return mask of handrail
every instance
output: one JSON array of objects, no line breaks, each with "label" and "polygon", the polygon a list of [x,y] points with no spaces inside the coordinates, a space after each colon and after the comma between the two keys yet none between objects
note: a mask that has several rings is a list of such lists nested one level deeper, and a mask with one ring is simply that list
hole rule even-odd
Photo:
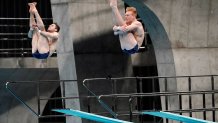
[{"label": "handrail", "polygon": [[174,110],[148,110],[134,111],[131,113],[136,114],[141,114],[141,112],[146,111],[161,111],[165,112],[178,113],[186,113],[190,111],[191,110],[193,112],[210,111],[218,111],[218,107],[211,107],[209,108],[202,108],[188,109]]},{"label": "handrail", "polygon": [[[29,20],[29,18],[9,18],[1,17],[0,20]],[[44,20],[52,20],[52,18],[41,18]]]},{"label": "handrail", "polygon": [[0,52],[0,55],[22,55],[27,54],[31,55],[33,53],[29,52],[18,52],[14,53],[8,52]]},{"label": "handrail", "polygon": [[7,82],[8,84],[19,83],[32,84],[32,83],[37,84],[41,84],[54,83],[59,83],[66,82],[73,83],[71,82],[76,82],[79,80],[41,80],[37,81],[13,81]]},{"label": "handrail", "polygon": [[[3,51],[5,50],[0,50],[0,55],[23,55],[26,54],[31,55],[32,53],[32,51],[30,50],[23,50],[19,49],[21,50],[11,50]],[[57,54],[57,52],[52,53],[55,54]],[[14,51],[16,52],[13,52]],[[11,56],[9,56],[9,57],[10,57]]]},{"label": "handrail", "polygon": [[87,88],[87,90],[91,90],[86,86],[86,82],[89,82],[99,80],[121,80],[126,79],[124,80],[129,79],[168,79],[172,78],[176,79],[181,78],[188,78],[203,77],[213,77],[218,76],[218,75],[197,75],[193,76],[158,76],[144,77],[137,77],[139,76],[133,77],[122,77],[108,78],[94,78],[84,79],[83,84],[83,86]]},{"label": "handrail", "polygon": [[157,79],[172,78],[185,78],[192,77],[190,78],[199,77],[207,77],[218,76],[218,75],[214,75],[216,74],[212,75],[202,75],[188,76],[189,75],[185,76],[156,76],[142,77],[137,76],[135,77],[121,77],[107,78],[94,78],[84,79],[83,83],[85,84],[87,81],[91,81],[102,80],[116,80],[131,79]]},{"label": "handrail", "polygon": [[56,100],[69,99],[76,99],[89,98],[97,98],[94,96],[82,96],[76,97],[78,96],[75,96],[71,97],[61,97],[47,98],[40,98],[40,100]]},{"label": "handrail", "polygon": [[[6,82],[5,86],[8,91],[21,103],[29,110],[35,115],[39,118],[41,115],[32,109],[29,105],[24,102],[24,100],[17,95],[15,93],[12,89],[10,89],[9,85],[12,84],[19,83],[32,84],[32,83],[36,84],[40,84],[53,83],[68,82],[72,82],[70,83],[75,82],[77,82],[77,80],[42,80],[38,81],[16,81]],[[38,96],[38,100],[40,100],[39,95]],[[38,108],[39,106],[39,101],[38,103]]]},{"label": "handrail", "polygon": [[0,49],[0,55],[21,55],[28,54],[26,55],[30,54],[28,55],[32,54],[32,49],[30,48],[10,48],[8,49]]},{"label": "handrail", "polygon": [[14,35],[27,35],[29,33],[0,33],[0,36],[5,35],[9,36]]},{"label": "handrail", "polygon": [[0,24],[0,27],[29,27],[29,25],[25,25],[17,24],[3,24],[5,25]]},{"label": "handrail", "polygon": [[34,114],[38,117],[41,115],[38,114],[28,105],[17,95],[11,90],[9,86],[9,82],[6,83],[6,88],[16,99],[20,102],[28,109]]},{"label": "handrail", "polygon": [[[125,94],[116,94],[104,95],[96,96],[96,94],[86,85],[87,81],[92,82],[90,81],[108,80],[113,81],[111,80],[117,81],[115,80],[132,79],[141,79],[139,80],[146,79],[164,79],[166,80],[172,78],[176,79],[181,78],[187,78],[190,83],[190,79],[196,77],[200,78],[201,77],[208,77],[213,78],[218,75],[197,75],[195,76],[163,76],[145,77],[126,77],[108,78],[96,78],[86,79],[83,81],[83,85],[88,91],[89,92],[97,98],[98,100],[103,102],[101,99],[101,97],[106,96],[112,96],[116,98],[119,96],[123,97],[127,97],[129,98],[130,110],[130,119],[132,119],[132,110],[131,105],[132,97],[152,96],[166,96],[166,98],[167,98],[167,96],[175,95],[179,95],[181,97],[180,95],[188,95],[199,94],[203,94],[204,97],[206,93],[207,94],[213,94],[213,95],[218,92],[218,90],[206,91],[193,91],[189,90],[188,92],[175,92],[177,93],[169,92],[157,92],[148,94],[146,93]],[[110,114],[113,115],[112,113],[114,113],[110,107],[106,104],[104,103],[104,108],[107,109]],[[217,110],[218,108],[218,107],[212,107],[214,110],[210,110],[213,114],[215,116],[215,111],[216,108]],[[189,110],[190,116],[191,115],[190,111],[192,111],[193,110]],[[166,102],[166,106],[167,107],[169,106],[167,106],[168,102]],[[167,81],[163,81],[164,83]],[[212,82],[211,80],[212,84],[215,84]],[[214,117],[213,117],[213,121],[214,119],[215,117]],[[166,99],[164,100],[167,101],[167,99]],[[168,89],[164,90],[167,91],[167,90]],[[165,109],[169,110],[167,108]],[[167,86],[166,84],[165,86]],[[213,86],[212,88],[214,88]],[[205,114],[205,110],[204,113]],[[205,117],[205,115],[203,116]],[[190,99],[190,96],[189,97]],[[204,98],[205,100],[205,97]]]},{"label": "handrail", "polygon": [[33,50],[30,48],[9,48],[7,49],[0,49],[0,51],[10,51],[23,50]]},{"label": "handrail", "polygon": [[17,39],[13,38],[7,38],[3,37],[5,38],[0,38],[1,41],[26,41],[30,39],[27,38],[15,38]]},{"label": "handrail", "polygon": [[[185,77],[189,80],[187,80],[188,82],[191,78],[198,77],[211,77],[211,81],[213,85],[214,83],[214,77],[218,76],[218,75],[198,75],[200,76],[195,75],[197,76],[166,76],[142,77],[127,77],[107,78],[95,78],[85,79],[81,82],[83,82],[83,86],[91,93],[91,96],[65,97],[45,98],[46,97],[42,98],[38,97],[38,100],[62,100],[69,99],[96,98],[97,100],[104,109],[111,115],[115,118],[122,115],[119,111],[114,112],[103,100],[102,98],[106,97],[123,98],[129,98],[129,106],[133,106],[131,101],[132,101],[138,97],[145,97],[154,96],[152,97],[159,96],[171,96],[180,95],[178,96],[187,95],[193,95],[202,94],[204,97],[207,93],[213,95],[218,93],[218,90],[217,90],[212,87],[214,89],[209,90],[201,91],[182,91],[168,92],[167,90],[163,92],[142,93],[138,93],[120,94],[116,94],[97,95],[91,90],[87,84],[87,82],[91,82],[97,80],[102,83],[102,80],[109,80],[109,81],[113,80],[117,80],[130,79],[130,80],[135,79],[140,79],[138,80],[145,79],[161,79],[176,78],[174,79]],[[39,85],[40,84],[52,83],[71,82],[76,82],[79,80],[43,80],[39,81],[15,81],[7,82],[6,85],[6,89],[19,101],[28,109],[40,118],[53,117],[59,115],[45,116],[41,116],[40,113],[37,113],[30,107],[18,96],[17,96],[9,86],[11,84],[21,83],[30,84],[34,83]],[[218,109],[214,104],[212,107],[208,108],[205,107],[197,109],[198,108],[194,109],[193,108],[187,109],[169,110],[166,108],[165,110],[169,112],[181,113],[194,112],[198,112],[203,111],[204,113],[207,111],[211,111],[214,117],[213,118],[215,117],[215,113]],[[140,116],[140,113],[135,111],[136,109],[131,108],[129,114],[129,116],[135,115],[133,114],[136,113]],[[158,110],[154,109],[153,110],[157,111]],[[115,102],[115,106],[116,108],[116,104]],[[60,115],[61,117],[64,115]],[[202,98],[205,99],[205,98],[206,97]]]},{"label": "handrail", "polygon": [[87,81],[86,78],[83,82],[83,86],[95,97],[96,97],[96,98],[98,101],[103,107],[105,109],[115,118],[117,118],[117,114],[113,111],[112,110],[108,105],[99,98],[99,96],[98,96],[85,85],[85,81]]},{"label": "handrail", "polygon": [[102,95],[98,96],[100,99],[104,97],[116,97],[125,98],[129,98],[130,96],[133,97],[142,97],[157,96],[168,96],[183,95],[190,95],[205,94],[213,94],[218,93],[218,90],[215,90],[211,91],[199,91],[183,92],[161,92],[145,93],[138,93],[122,94],[114,94]]}]

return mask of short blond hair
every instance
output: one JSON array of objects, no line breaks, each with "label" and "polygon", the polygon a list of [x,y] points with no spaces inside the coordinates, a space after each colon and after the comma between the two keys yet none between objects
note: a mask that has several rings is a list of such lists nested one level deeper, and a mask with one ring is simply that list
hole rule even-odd
[{"label": "short blond hair", "polygon": [[137,15],[137,11],[135,7],[128,7],[127,6],[126,11],[130,11],[134,14],[135,18]]}]

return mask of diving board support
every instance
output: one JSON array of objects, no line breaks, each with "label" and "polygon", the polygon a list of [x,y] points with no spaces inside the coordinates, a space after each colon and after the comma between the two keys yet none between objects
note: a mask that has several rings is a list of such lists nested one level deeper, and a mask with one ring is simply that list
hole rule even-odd
[{"label": "diving board support", "polygon": [[157,112],[142,112],[142,114],[146,114],[160,117],[169,119],[178,121],[188,123],[214,123],[216,122],[206,121],[208,120],[203,120],[195,118],[185,116],[176,114],[174,113],[159,111],[155,111]]},{"label": "diving board support", "polygon": [[57,111],[55,112],[63,113],[65,114],[74,116],[79,117],[90,120],[104,123],[133,123],[131,122],[125,121],[117,119],[107,117],[94,114],[81,111],[70,109],[54,109],[51,111]]},{"label": "diving board support", "polygon": [[11,90],[9,86],[10,82],[7,82],[5,85],[6,88],[12,95],[13,96],[20,102],[29,110],[38,117],[41,116],[35,112],[37,111],[33,111],[35,110],[33,109],[27,104],[26,104],[22,98],[15,94],[16,93],[12,91],[12,88]]}]

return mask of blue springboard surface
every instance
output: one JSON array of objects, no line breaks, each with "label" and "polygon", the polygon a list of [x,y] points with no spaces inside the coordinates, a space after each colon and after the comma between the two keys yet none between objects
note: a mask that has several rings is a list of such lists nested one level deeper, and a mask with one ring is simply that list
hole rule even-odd
[{"label": "blue springboard surface", "polygon": [[[90,113],[80,111],[71,109],[53,109],[53,111],[54,111],[74,116],[79,117],[90,120],[104,123],[132,123],[134,122],[130,122],[117,119],[106,117]],[[203,120],[195,118],[185,116],[172,113],[168,112],[156,111],[158,112],[144,112],[140,113],[143,115],[145,114],[149,115],[156,116],[169,119],[178,121],[186,123],[214,123],[216,122],[206,121],[208,120]]]},{"label": "blue springboard surface", "polygon": [[172,113],[166,112],[158,111],[156,112],[142,112],[142,114],[146,114],[160,117],[169,119],[178,121],[186,123],[216,123],[214,122],[213,122],[205,120],[198,119],[190,117],[185,116]]},{"label": "blue springboard surface", "polygon": [[89,113],[76,110],[70,109],[55,109],[51,110],[54,111],[62,113],[69,115],[75,116],[83,118],[90,120],[91,120],[104,123],[133,123],[131,122],[125,121],[112,118],[110,118],[102,116]]}]

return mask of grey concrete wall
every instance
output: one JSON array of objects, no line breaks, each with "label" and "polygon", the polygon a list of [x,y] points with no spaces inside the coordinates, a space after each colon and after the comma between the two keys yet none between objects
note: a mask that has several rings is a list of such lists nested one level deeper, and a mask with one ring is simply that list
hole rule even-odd
[{"label": "grey concrete wall", "polygon": [[21,58],[17,57],[18,58],[0,58],[0,68],[57,68],[58,64],[57,62],[57,58],[55,57],[50,57],[49,59],[43,60],[39,60],[32,57],[25,58]]},{"label": "grey concrete wall", "polygon": [[[218,23],[217,25],[218,18],[217,14],[218,6],[218,0],[156,0],[147,0],[143,2],[158,16],[161,21],[168,34],[172,48],[174,59],[176,74],[177,76],[186,75],[209,75],[218,73],[217,69],[218,65],[216,61],[217,61],[217,46],[218,42],[217,38],[218,34],[217,31]],[[197,79],[193,79],[192,90],[211,90],[209,78],[205,78],[201,79],[199,78]],[[202,100],[200,96],[196,96],[192,98],[193,108],[202,108]],[[187,79],[178,79],[177,84],[178,91],[187,90],[187,84],[184,83],[187,82]],[[188,108],[188,99],[183,99],[183,107],[184,109]],[[202,113],[194,113],[192,117],[202,118]],[[209,112],[206,119],[211,120],[211,115]],[[211,96],[207,96],[207,100],[211,100]],[[210,107],[211,102],[207,102],[207,106]]]},{"label": "grey concrete wall", "polygon": [[218,1],[214,0],[172,0],[160,1],[162,0],[150,1],[149,0],[144,3],[152,9],[159,18],[163,24],[169,36],[171,45],[173,49],[172,48],[175,58],[174,58],[176,65],[176,71],[177,75],[198,75],[213,74],[217,74],[216,67],[217,65],[213,62],[217,60],[216,59],[217,39],[216,40],[217,35],[216,30],[218,25],[217,22],[217,3]]},{"label": "grey concrete wall", "polygon": [[[41,62],[34,59],[28,60],[19,58],[14,60],[9,58],[1,60],[0,65],[5,68],[42,68],[40,67],[54,68],[58,66],[60,69],[59,73],[62,79],[78,79],[78,86],[74,84],[67,86],[70,91],[66,92],[68,96],[78,95],[78,87],[81,95],[86,95],[86,92],[81,85],[81,81],[85,78],[102,77],[106,77],[111,74],[113,77],[128,76],[132,76],[132,65],[131,58],[123,54],[120,50],[118,38],[114,36],[112,30],[113,22],[111,19],[111,11],[105,0],[51,0],[54,20],[60,24],[61,28],[61,35],[58,46],[58,63],[56,62],[56,58]],[[144,0],[145,5],[149,7],[150,10],[154,12],[161,22],[169,37],[169,43],[171,46],[164,49],[160,49],[158,42],[153,42],[159,74],[163,76],[168,75],[209,75],[218,73],[217,65],[218,65],[216,61],[218,57],[217,52],[218,50],[217,35],[218,20],[217,11],[218,0],[148,0]],[[198,79],[193,79],[192,90],[211,90],[210,83],[208,85],[209,78],[205,78],[201,79],[197,78]],[[187,90],[187,84],[184,84],[188,79],[178,79],[175,87],[170,87],[174,90],[181,91]],[[84,109],[86,102],[82,100],[80,104],[76,101],[70,101],[68,106],[79,109],[86,110]],[[192,97],[193,104],[193,108],[202,108],[201,97],[197,96]],[[134,89],[129,90],[129,86],[118,85],[125,92],[134,92]],[[183,109],[187,109],[189,107],[188,103],[188,98],[183,98]],[[193,113],[193,117],[201,118],[203,117],[202,113]],[[142,58],[132,57],[133,63],[138,65],[137,60]],[[68,121],[82,122],[78,119],[73,119],[69,118]],[[123,7],[123,3],[119,1],[121,11],[124,12]],[[166,57],[166,54],[170,54],[170,52],[173,52],[172,58]],[[29,115],[27,115],[22,122],[29,121],[28,119]],[[211,120],[211,116],[209,112],[206,119]],[[211,101],[207,101],[207,106],[211,107]],[[211,100],[211,96],[207,96],[207,100]],[[10,116],[5,113],[1,117]],[[22,107],[18,107],[17,110],[21,110]],[[104,91],[98,90],[100,94]],[[2,120],[7,120],[7,118],[2,118]],[[94,108],[93,112],[98,110]],[[105,86],[109,87],[109,85],[101,85]],[[93,90],[97,90],[94,86]],[[108,92],[111,90],[108,87]]]},{"label": "grey concrete wall", "polygon": [[[29,106],[37,113],[38,113],[38,109],[37,92],[37,88],[36,84],[30,83],[30,81],[47,80],[57,80],[59,79],[58,70],[55,68],[46,69],[40,68],[42,69],[30,68],[1,68],[0,71],[0,99],[1,97],[0,106],[0,122],[3,123],[38,123],[38,117],[34,114],[28,109],[20,102],[7,91],[5,87],[5,83],[9,81],[9,82],[18,81],[24,81],[28,82],[29,80],[29,83],[24,83],[10,84],[9,86],[14,92],[17,96],[18,96]],[[40,93],[41,97],[50,97],[54,92],[59,85],[58,83],[54,84],[55,83],[52,83],[48,84],[40,84]],[[41,114],[47,102],[48,101],[41,101],[40,106]]]},{"label": "grey concrete wall", "polygon": [[[113,77],[128,76],[132,76],[132,62],[130,57],[123,54],[120,49],[120,45],[117,37],[113,36],[112,28],[113,24],[111,11],[105,0],[51,0],[54,20],[60,24],[61,28],[61,35],[58,46],[58,64],[55,57],[45,61],[39,61],[32,58],[23,59],[19,58],[12,59],[10,58],[0,60],[0,64],[1,68],[55,68],[58,66],[60,70],[59,73],[61,79],[78,79],[78,85],[76,84],[69,85],[68,91],[66,96],[78,95],[78,88],[81,95],[86,95],[85,89],[81,86],[81,82],[84,78],[103,77],[110,75]],[[153,43],[155,52],[159,75],[163,76],[168,75],[209,75],[218,73],[218,64],[216,61],[218,57],[217,53],[218,39],[217,41],[218,13],[217,0],[144,0],[145,5],[156,15],[162,24],[169,38],[169,43],[171,46],[166,48],[164,44],[159,44],[153,40]],[[5,110],[2,114],[0,119],[4,122],[13,122],[18,119],[17,111],[25,112],[24,106],[13,107],[10,109],[2,105]],[[192,90],[211,90],[210,83],[208,85],[209,78],[205,78],[201,79],[197,78],[198,79],[193,79]],[[187,79],[178,79],[175,87],[170,87],[174,90],[182,91],[187,90]],[[70,101],[67,105],[76,109],[80,109],[81,104],[81,110],[85,110],[86,103],[84,99],[79,103],[77,99],[76,101]],[[192,97],[193,104],[193,108],[202,108],[201,97],[197,96]],[[118,85],[123,92],[134,92],[134,85],[122,85]],[[19,122],[34,122],[31,114],[26,114]],[[188,103],[188,98],[183,98],[183,109],[187,109],[189,107]],[[67,122],[81,122],[80,119],[69,118]],[[211,97],[207,95],[207,106],[211,107]],[[193,117],[202,118],[202,113],[193,113]],[[132,57],[133,63],[138,65],[137,60],[142,58]],[[121,11],[124,12],[123,2],[119,1]],[[104,90],[93,87],[93,89],[98,91],[100,93],[104,93]],[[1,97],[11,101],[11,98],[6,98],[4,91]],[[170,58],[165,55],[172,52],[173,54]],[[11,104],[6,106],[9,107],[16,105],[14,101]],[[211,120],[211,116],[209,112],[206,119]],[[100,86],[105,86],[110,87],[108,83]],[[98,109],[93,108],[93,112],[98,111]],[[107,88],[107,92],[110,93],[110,88]],[[9,120],[10,116],[15,117]],[[161,49],[162,46],[167,49]],[[31,98],[29,102],[33,101]],[[153,35],[157,35],[155,32]]]}]

